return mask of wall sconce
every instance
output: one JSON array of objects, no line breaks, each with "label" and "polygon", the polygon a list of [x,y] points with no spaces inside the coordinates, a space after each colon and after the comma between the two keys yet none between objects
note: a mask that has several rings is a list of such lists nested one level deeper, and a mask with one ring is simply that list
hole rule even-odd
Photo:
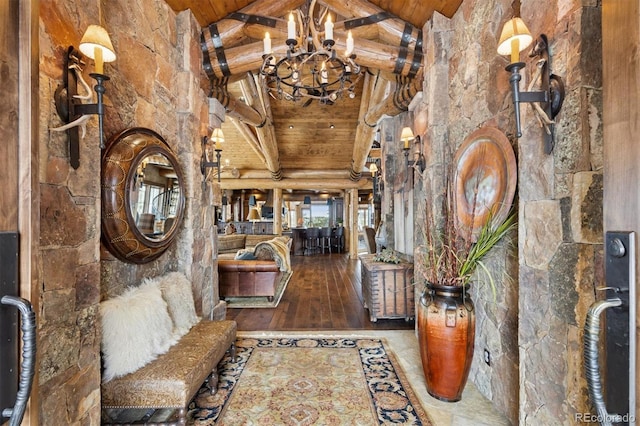
[{"label": "wall sconce", "polygon": [[381,172],[377,165],[377,159],[369,165],[369,171],[371,174],[373,182],[372,181],[373,189],[373,197],[375,201],[379,200],[382,192],[382,180],[380,176]]},{"label": "wall sconce", "polygon": [[521,79],[520,70],[525,67],[525,63],[520,61],[519,53],[530,45],[533,39],[529,31],[521,18],[515,17],[504,24],[497,51],[502,55],[509,55],[511,63],[505,69],[511,73],[509,80],[511,87],[516,119],[516,135],[519,139],[522,135],[519,104],[522,102],[531,103],[538,114],[545,129],[545,153],[550,154],[554,146],[554,119],[560,110],[564,99],[564,86],[561,78],[550,71],[550,62],[551,58],[547,36],[543,33],[538,37],[529,57],[539,57],[537,64],[538,69],[530,87],[541,77],[541,91],[520,92],[519,83]]},{"label": "wall sconce", "polygon": [[[79,53],[71,45],[67,50],[64,61],[63,84],[56,89],[54,96],[57,113],[65,124],[59,127],[50,129],[56,131],[67,131],[69,146],[70,165],[76,170],[79,166],[79,138],[78,127],[82,127],[82,138],[86,132],[86,123],[92,114],[98,115],[100,148],[104,149],[103,119],[104,113],[103,95],[106,91],[103,83],[110,78],[103,74],[103,63],[115,61],[116,55],[108,34],[103,27],[96,25],[90,25],[82,37],[79,47],[80,52],[95,62],[94,72],[89,75],[98,82],[94,87],[97,97],[97,104],[81,103],[92,98],[91,89],[82,76],[84,62],[80,58]],[[86,93],[82,95],[78,94],[78,81],[82,85]]]},{"label": "wall sconce", "polygon": [[251,207],[255,207],[257,205],[257,201],[255,195],[251,195],[249,198],[248,205]]},{"label": "wall sconce", "polygon": [[[424,157],[422,153],[422,141],[420,136],[418,135],[414,137],[413,133],[410,127],[404,127],[401,134],[401,138],[400,138],[403,143],[403,150],[406,162],[407,168],[415,166],[419,169],[421,173],[424,172],[425,166],[425,161]],[[418,145],[417,158],[416,160],[409,160],[409,155],[411,147],[410,144],[413,140],[414,145]]]},{"label": "wall sconce", "polygon": [[310,196],[305,196],[303,202],[303,204],[307,205],[311,204],[311,200]]},{"label": "wall sconce", "polygon": [[[219,127],[212,131],[211,137],[205,136],[202,139],[202,151],[200,168],[206,182],[207,168],[217,168],[218,182],[221,182],[221,160],[222,144],[224,141],[224,136],[222,131]],[[210,158],[212,154],[211,152],[212,148],[215,153],[216,161],[211,161]]]}]

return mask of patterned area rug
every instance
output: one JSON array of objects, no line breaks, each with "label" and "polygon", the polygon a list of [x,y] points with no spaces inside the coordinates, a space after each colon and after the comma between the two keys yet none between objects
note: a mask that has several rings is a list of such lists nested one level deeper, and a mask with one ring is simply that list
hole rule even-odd
[{"label": "patterned area rug", "polygon": [[415,396],[393,355],[386,350],[382,340],[365,338],[321,338],[307,337],[285,338],[246,338],[237,339],[237,355],[234,363],[227,354],[219,366],[220,379],[217,393],[212,396],[203,386],[189,408],[189,423],[196,425],[347,425],[385,425],[390,424],[431,425],[427,415]]},{"label": "patterned area rug", "polygon": [[280,281],[276,289],[276,293],[273,299],[270,302],[267,297],[226,297],[225,300],[227,303],[227,308],[273,308],[277,307],[288,284],[293,274],[292,270],[291,272],[284,272]]}]

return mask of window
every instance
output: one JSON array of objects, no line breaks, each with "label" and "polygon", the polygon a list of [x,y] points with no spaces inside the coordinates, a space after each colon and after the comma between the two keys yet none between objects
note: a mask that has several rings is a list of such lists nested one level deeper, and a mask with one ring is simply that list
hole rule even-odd
[{"label": "window", "polygon": [[313,204],[308,205],[301,205],[301,213],[303,218],[303,222],[304,226],[309,227],[325,227],[329,226],[329,207],[326,203],[320,204]]}]

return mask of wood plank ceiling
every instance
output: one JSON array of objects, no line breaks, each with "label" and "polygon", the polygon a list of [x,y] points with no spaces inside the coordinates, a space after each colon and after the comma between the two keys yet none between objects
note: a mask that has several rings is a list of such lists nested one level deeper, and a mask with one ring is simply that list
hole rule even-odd
[{"label": "wood plank ceiling", "polygon": [[[371,185],[365,172],[377,122],[384,116],[394,116],[406,110],[411,99],[422,86],[422,28],[436,11],[450,18],[458,10],[461,0],[165,0],[176,13],[189,8],[202,28],[203,66],[209,79],[205,88],[225,106],[223,165],[229,163],[222,175],[224,189],[273,188],[319,190],[337,190],[351,188],[364,188]],[[287,27],[286,16],[295,9],[305,16],[312,12],[318,29],[322,31],[325,13],[330,13],[335,23],[335,50],[344,50],[347,30],[352,31],[355,42],[355,60],[361,67],[362,76],[351,78],[356,82],[354,98],[344,95],[329,105],[303,100],[296,102],[268,95],[259,73],[263,60],[263,38],[266,31],[270,33],[275,55],[283,55],[286,50]]]}]

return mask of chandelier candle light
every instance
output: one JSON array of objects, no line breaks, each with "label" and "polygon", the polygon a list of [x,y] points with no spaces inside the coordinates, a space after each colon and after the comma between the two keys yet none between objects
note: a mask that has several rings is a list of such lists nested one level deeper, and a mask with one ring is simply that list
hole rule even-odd
[{"label": "chandelier candle light", "polygon": [[[279,59],[273,53],[271,36],[267,31],[263,40],[264,54],[260,73],[266,81],[266,85],[276,98],[297,101],[303,98],[308,98],[307,104],[313,100],[317,100],[322,104],[333,104],[346,90],[351,98],[355,97],[354,88],[360,76],[360,67],[355,61],[354,40],[350,30],[345,41],[346,47],[343,57],[339,55],[334,47],[334,23],[328,13],[323,26],[313,16],[313,3],[308,16],[303,16],[300,11],[295,11],[301,23],[300,33],[298,33],[294,12],[290,12],[287,23],[287,55]],[[352,82],[352,76],[357,76],[356,80]],[[322,42],[319,41],[322,34],[324,35]],[[299,46],[298,39],[303,41]],[[324,31],[318,29],[323,27]]]}]

